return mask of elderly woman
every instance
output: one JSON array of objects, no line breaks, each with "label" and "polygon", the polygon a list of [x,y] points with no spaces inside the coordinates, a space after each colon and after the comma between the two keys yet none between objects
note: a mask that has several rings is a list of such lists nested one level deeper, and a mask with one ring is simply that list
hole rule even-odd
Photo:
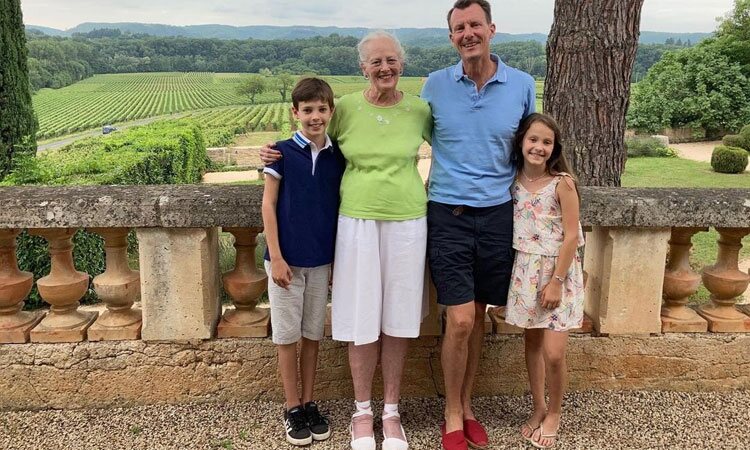
[{"label": "elderly woman", "polygon": [[[366,90],[340,97],[328,132],[338,143],[347,162],[342,181],[333,277],[332,310],[332,333],[335,340],[348,342],[349,360],[353,380],[356,409],[351,422],[352,450],[376,450],[371,402],[372,382],[379,357],[384,381],[383,450],[404,450],[408,447],[398,411],[401,379],[409,340],[418,336],[426,308],[423,283],[426,247],[426,193],[416,165],[416,156],[422,141],[431,139],[432,119],[430,109],[426,102],[397,88],[404,65],[404,51],[398,40],[388,32],[378,31],[366,35],[358,45],[361,71],[370,84]],[[267,163],[273,155],[266,148],[261,154]]]}]

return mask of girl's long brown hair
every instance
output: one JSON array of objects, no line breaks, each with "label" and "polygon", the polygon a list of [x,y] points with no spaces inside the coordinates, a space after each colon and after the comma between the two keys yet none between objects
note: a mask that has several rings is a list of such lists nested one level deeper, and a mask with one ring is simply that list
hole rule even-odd
[{"label": "girl's long brown hair", "polygon": [[551,129],[554,135],[554,144],[552,153],[546,164],[547,171],[552,175],[556,175],[560,173],[566,173],[570,175],[576,187],[576,192],[580,198],[580,194],[578,191],[578,181],[576,176],[566,158],[563,149],[560,130],[556,122],[551,116],[540,113],[532,113],[522,120],[512,142],[513,148],[512,150],[511,161],[519,172],[523,169],[524,161],[522,150],[523,142],[525,135],[533,124],[539,122]]}]

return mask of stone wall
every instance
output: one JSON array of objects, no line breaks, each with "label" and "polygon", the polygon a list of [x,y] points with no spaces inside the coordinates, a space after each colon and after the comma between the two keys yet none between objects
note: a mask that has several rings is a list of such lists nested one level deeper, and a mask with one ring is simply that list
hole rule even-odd
[{"label": "stone wall", "polygon": [[[28,344],[0,346],[0,409],[84,408],[194,402],[217,402],[254,399],[281,400],[282,394],[277,376],[275,347],[269,339],[222,339],[202,342],[162,343],[135,341],[64,344]],[[750,389],[750,335],[666,334],[661,336],[571,337],[568,356],[571,390],[629,389],[692,391]],[[476,389],[476,395],[520,394],[527,390],[522,339],[516,335],[492,335],[487,337]],[[414,342],[408,356],[403,388],[404,396],[430,397],[442,394],[443,385],[439,356],[439,338],[423,337]],[[317,387],[320,399],[351,398],[352,390],[345,345],[326,339],[321,347]],[[383,390],[376,376],[376,397]]]}]

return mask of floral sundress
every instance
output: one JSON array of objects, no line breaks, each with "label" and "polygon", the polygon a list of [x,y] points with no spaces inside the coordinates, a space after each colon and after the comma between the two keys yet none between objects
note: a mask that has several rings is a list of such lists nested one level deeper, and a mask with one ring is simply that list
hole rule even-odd
[{"label": "floral sundress", "polygon": [[[542,308],[540,299],[542,290],[553,276],[558,254],[563,241],[563,228],[560,204],[556,196],[556,187],[566,174],[557,174],[550,183],[536,192],[529,192],[516,180],[511,189],[514,205],[514,223],[513,246],[516,251],[506,311],[506,322],[522,328],[544,328],[557,331],[565,331],[580,327],[583,319],[584,293],[582,262],[578,251],[575,255],[563,284],[561,304],[555,309]],[[579,222],[578,229],[578,247],[582,246],[584,241],[582,230]]]}]

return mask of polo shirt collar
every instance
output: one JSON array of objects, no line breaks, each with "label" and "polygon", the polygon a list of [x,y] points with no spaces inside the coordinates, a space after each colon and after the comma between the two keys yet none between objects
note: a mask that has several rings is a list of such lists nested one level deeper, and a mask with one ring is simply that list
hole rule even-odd
[{"label": "polo shirt collar", "polygon": [[[497,63],[497,68],[496,72],[493,77],[489,79],[487,83],[491,82],[496,81],[503,83],[507,81],[507,72],[505,64],[502,61],[497,54],[491,53],[490,57],[493,61]],[[464,72],[463,63],[460,59],[458,63],[454,68],[454,77],[455,81],[459,81],[466,76]]]},{"label": "polo shirt collar", "polygon": [[[315,144],[307,138],[298,130],[293,136],[294,141],[300,148],[305,149],[309,145],[313,151],[318,151]],[[321,150],[331,149],[332,151],[333,144],[328,134],[326,134],[326,139],[324,147]]]}]

